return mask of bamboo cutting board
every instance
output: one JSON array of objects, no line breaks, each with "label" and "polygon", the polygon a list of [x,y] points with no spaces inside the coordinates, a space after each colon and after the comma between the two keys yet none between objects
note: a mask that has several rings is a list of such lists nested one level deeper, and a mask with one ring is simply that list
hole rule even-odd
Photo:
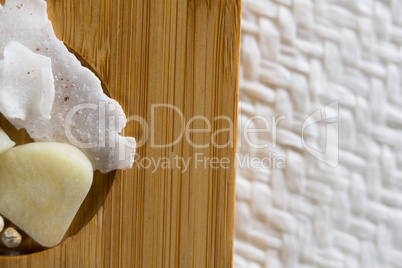
[{"label": "bamboo cutting board", "polygon": [[[96,173],[94,185],[73,223],[63,243],[51,249],[31,248],[33,254],[10,257],[0,257],[0,267],[204,267],[232,267],[235,187],[235,161],[238,85],[240,22],[241,0],[146,0],[121,1],[103,0],[82,1],[78,0],[48,0],[48,13],[57,36],[81,56],[99,76],[110,95],[121,103],[128,117],[140,116],[149,124],[148,133],[140,123],[134,121],[128,124],[123,134],[136,137],[139,142],[148,135],[148,141],[137,149],[139,162],[131,170],[114,172],[104,175]],[[176,159],[191,160],[187,170],[178,167],[150,169],[142,159]],[[22,143],[28,140],[24,131],[16,131],[3,117],[0,124],[12,138]],[[184,120],[192,128],[206,128],[210,122],[211,132],[190,132],[181,139],[177,139],[185,128]],[[206,157],[221,159],[227,158],[229,162],[222,167],[216,168]],[[175,144],[167,148],[155,148],[152,144]],[[159,104],[172,105],[175,109],[167,107],[152,110]],[[218,145],[230,144],[221,148],[211,144],[211,138]],[[205,146],[198,148],[189,144],[189,138],[192,143]],[[232,133],[218,130],[232,129]]]}]

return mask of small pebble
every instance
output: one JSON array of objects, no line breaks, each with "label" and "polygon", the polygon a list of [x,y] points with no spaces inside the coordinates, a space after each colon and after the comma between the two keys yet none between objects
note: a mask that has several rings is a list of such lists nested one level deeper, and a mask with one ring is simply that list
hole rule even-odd
[{"label": "small pebble", "polygon": [[4,228],[4,220],[2,216],[0,216],[0,232],[2,232]]},{"label": "small pebble", "polygon": [[22,238],[21,236],[15,228],[9,227],[4,232],[2,236],[2,241],[5,246],[9,248],[14,248],[18,247],[21,243],[22,242]]}]

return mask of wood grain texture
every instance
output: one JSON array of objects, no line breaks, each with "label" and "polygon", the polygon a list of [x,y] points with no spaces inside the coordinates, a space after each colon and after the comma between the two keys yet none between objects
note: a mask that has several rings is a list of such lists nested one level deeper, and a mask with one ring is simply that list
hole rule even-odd
[{"label": "wood grain texture", "polygon": [[[192,160],[190,167],[186,172],[179,168],[163,169],[142,168],[137,164],[129,171],[118,171],[103,206],[89,223],[76,235],[54,248],[30,255],[0,258],[0,267],[223,267],[232,267],[235,187],[235,161],[239,55],[240,20],[241,4],[239,0],[131,1],[94,0],[90,1],[70,0],[48,0],[48,14],[53,23],[56,35],[88,61],[103,81],[113,98],[120,102],[128,116],[139,115],[150,124],[149,141],[138,149],[139,157],[156,158],[177,156]],[[153,104],[172,104],[181,111],[186,121],[195,116],[204,116],[211,124],[211,133],[190,133],[191,140],[196,144],[209,144],[207,148],[195,148],[184,138],[170,148],[154,148],[151,143],[151,134],[157,143],[169,144],[180,136],[183,126],[178,113],[171,109],[159,109],[154,115],[154,129],[151,129]],[[226,116],[233,121],[233,145],[220,148],[210,144],[213,131],[230,127],[226,120],[213,120],[219,116]],[[213,168],[195,163],[196,154],[222,159],[227,156],[230,161],[228,168]],[[124,129],[124,134],[140,139],[146,136],[140,124],[132,122]],[[231,138],[228,132],[222,132],[215,137],[218,144],[226,144]],[[199,119],[192,128],[205,127]]]}]

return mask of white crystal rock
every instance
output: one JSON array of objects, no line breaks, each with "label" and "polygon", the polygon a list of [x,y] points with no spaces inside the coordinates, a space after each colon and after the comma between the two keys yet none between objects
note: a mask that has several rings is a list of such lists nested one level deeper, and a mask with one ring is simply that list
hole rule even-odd
[{"label": "white crystal rock", "polygon": [[24,121],[32,117],[34,121],[39,118],[44,119],[51,119],[50,114],[55,95],[54,82],[51,65],[51,59],[47,57],[35,53],[16,41],[12,41],[5,46],[4,53],[4,59],[0,63],[0,112],[7,116],[7,118],[18,118]]},{"label": "white crystal rock", "polygon": [[[100,81],[91,71],[81,65],[74,55],[70,53],[61,41],[56,38],[51,23],[47,17],[45,0],[7,0],[4,7],[0,11],[0,60],[3,60],[0,72],[6,72],[4,65],[7,60],[6,47],[12,41],[18,42],[33,53],[50,58],[54,82],[55,95],[53,105],[49,114],[50,118],[43,116],[48,110],[48,104],[41,108],[41,113],[30,113],[23,117],[24,109],[38,110],[37,104],[33,104],[33,108],[21,107],[21,111],[11,113],[4,110],[5,117],[18,129],[25,128],[34,141],[52,141],[72,144],[81,150],[89,159],[95,169],[104,173],[116,169],[127,169],[132,167],[135,149],[135,139],[130,137],[123,137],[119,135],[127,120],[121,106],[114,100],[106,96],[103,92]],[[12,85],[8,85],[9,89],[7,98],[18,99],[22,93],[16,96],[11,96],[15,90],[12,86],[17,86],[26,92],[27,97],[34,89],[24,85],[27,78],[22,76]],[[49,83],[50,77],[42,78],[45,85]],[[23,66],[15,67],[19,70],[23,70]],[[11,43],[11,48],[15,48],[15,43]],[[43,69],[43,74],[47,73]]]},{"label": "white crystal rock", "polygon": [[14,145],[15,147],[15,142],[12,141],[4,131],[0,128],[0,154],[13,147]]}]

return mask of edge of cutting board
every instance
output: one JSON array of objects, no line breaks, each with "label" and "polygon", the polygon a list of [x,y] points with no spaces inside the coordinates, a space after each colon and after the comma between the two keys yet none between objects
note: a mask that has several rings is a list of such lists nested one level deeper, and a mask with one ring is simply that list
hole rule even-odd
[{"label": "edge of cutting board", "polygon": [[[130,1],[94,0],[90,1],[70,0],[48,0],[48,12],[57,36],[81,55],[93,66],[109,90],[111,96],[120,102],[128,116],[138,115],[151,123],[151,109],[153,104],[168,104],[176,106],[187,120],[196,116],[204,116],[211,124],[211,132],[231,126],[223,120],[213,120],[220,116],[228,117],[233,124],[231,133],[222,133],[216,136],[217,143],[223,144],[233,138],[231,146],[223,147],[194,148],[183,139],[170,148],[155,148],[148,142],[138,149],[139,157],[158,158],[176,155],[192,161],[191,167],[183,173],[181,169],[159,169],[154,171],[137,166],[127,171],[118,171],[104,203],[95,216],[78,234],[52,249],[29,255],[13,257],[0,257],[0,267],[232,267],[235,189],[235,166],[238,88],[241,0]],[[180,119],[172,110],[164,109],[155,121],[154,133],[157,141],[167,143],[173,141],[181,131]],[[228,168],[195,167],[193,158],[197,154],[222,159],[226,157],[230,160]],[[143,133],[139,123],[127,124],[123,134],[141,139]],[[204,144],[210,142],[211,134],[190,134],[195,143]]]}]

